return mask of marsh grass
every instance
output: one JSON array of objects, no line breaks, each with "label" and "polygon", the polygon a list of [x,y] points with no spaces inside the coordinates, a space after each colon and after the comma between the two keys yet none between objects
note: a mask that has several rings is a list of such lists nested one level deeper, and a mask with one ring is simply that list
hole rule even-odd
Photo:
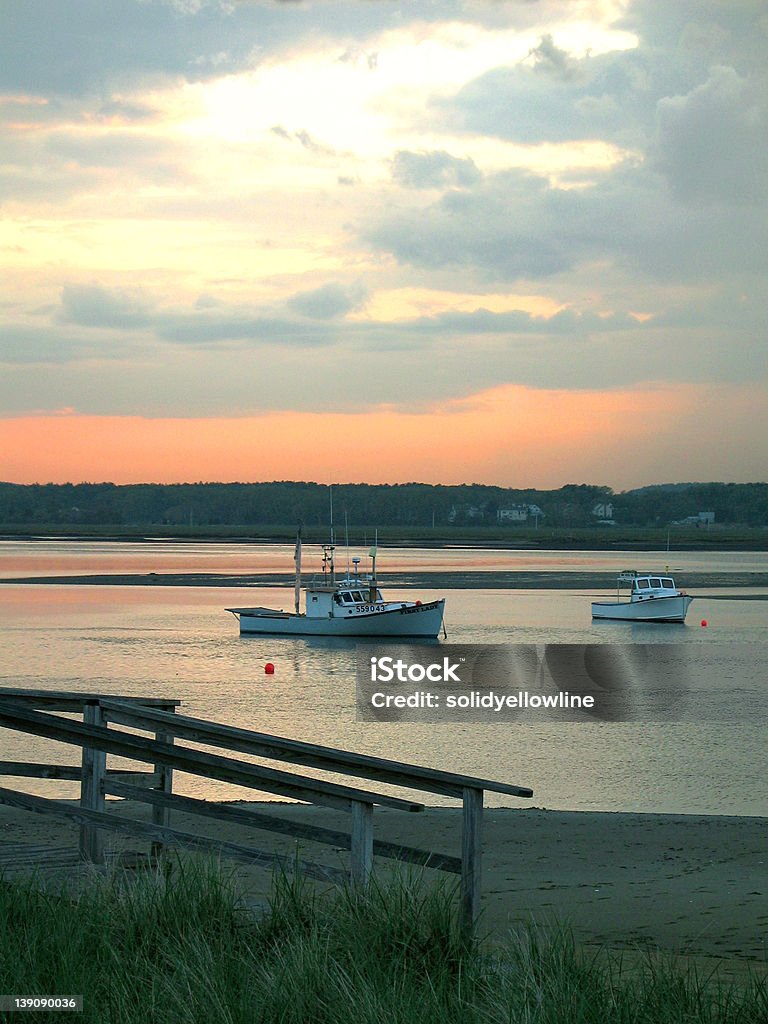
[{"label": "marsh grass", "polygon": [[[462,933],[454,891],[405,876],[385,885],[375,883],[363,892],[352,888],[317,894],[295,877],[276,876],[269,908],[252,912],[239,900],[233,879],[211,862],[183,859],[172,870],[134,878],[119,874],[98,878],[80,892],[42,890],[35,882],[0,882],[0,993],[84,994],[85,1012],[74,1020],[115,1024],[196,1022],[212,1024],[499,1024],[752,1024],[768,1020],[766,980],[752,974],[742,983],[724,983],[658,955],[627,971],[606,957],[581,955],[567,929],[551,934],[528,928],[513,934],[504,948],[491,953]],[[58,1019],[56,1014],[25,1014],[25,1021]]]}]

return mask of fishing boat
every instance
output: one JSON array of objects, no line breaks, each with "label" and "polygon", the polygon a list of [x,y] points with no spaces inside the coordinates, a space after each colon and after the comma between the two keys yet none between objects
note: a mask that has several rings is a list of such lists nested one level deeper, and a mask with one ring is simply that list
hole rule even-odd
[{"label": "fishing boat", "polygon": [[359,573],[360,558],[352,558],[354,570],[337,579],[334,564],[334,543],[322,545],[322,574],[305,588],[303,612],[301,609],[301,540],[299,536],[295,549],[296,577],[294,592],[294,608],[292,612],[261,607],[226,609],[239,619],[240,633],[299,636],[436,638],[443,624],[445,599],[424,602],[417,600],[384,600],[376,578],[376,546],[370,549],[371,571],[368,575]]},{"label": "fishing boat", "polygon": [[[672,576],[625,569],[617,577],[617,601],[598,601],[592,603],[592,619],[606,619],[643,622],[683,623],[693,598],[677,588]],[[628,590],[627,596],[622,597],[621,590]]]}]

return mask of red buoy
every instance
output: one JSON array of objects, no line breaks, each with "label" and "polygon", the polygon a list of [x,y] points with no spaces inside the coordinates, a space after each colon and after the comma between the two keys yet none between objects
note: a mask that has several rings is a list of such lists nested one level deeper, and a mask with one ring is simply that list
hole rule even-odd
[{"label": "red buoy", "polygon": [[267,662],[264,669],[265,673],[269,675],[274,674],[275,670],[274,664],[270,662]]},{"label": "red buoy", "polygon": [[708,625],[708,623],[706,619],[702,619],[700,624],[702,628],[703,627],[707,627]]}]

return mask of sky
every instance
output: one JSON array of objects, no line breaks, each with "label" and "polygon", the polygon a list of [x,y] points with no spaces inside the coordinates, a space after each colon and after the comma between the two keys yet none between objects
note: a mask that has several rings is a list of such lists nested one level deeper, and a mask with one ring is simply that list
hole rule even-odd
[{"label": "sky", "polygon": [[460,483],[547,488],[585,482],[622,490],[653,483],[696,480],[765,481],[768,462],[768,9],[762,0],[302,0],[0,0],[0,480],[22,483],[80,481],[148,482],[289,480]]}]

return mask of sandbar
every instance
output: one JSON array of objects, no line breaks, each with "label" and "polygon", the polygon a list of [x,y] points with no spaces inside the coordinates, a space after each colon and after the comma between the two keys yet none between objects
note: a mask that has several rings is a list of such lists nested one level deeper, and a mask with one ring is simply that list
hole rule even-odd
[{"label": "sandbar", "polygon": [[[468,570],[464,571],[383,572],[378,574],[378,582],[385,588],[468,589],[503,589],[604,590],[615,593],[616,577],[615,572],[583,571],[528,571]],[[56,586],[225,587],[229,588],[294,587],[294,574],[283,573],[225,574],[207,572],[167,573],[142,573],[90,574],[43,576],[0,577],[0,584]],[[701,588],[760,588],[768,591],[768,572],[688,572],[681,578],[687,590],[699,597],[718,598],[723,596],[701,593]],[[767,600],[768,593],[753,595],[734,594],[740,599]]]}]

